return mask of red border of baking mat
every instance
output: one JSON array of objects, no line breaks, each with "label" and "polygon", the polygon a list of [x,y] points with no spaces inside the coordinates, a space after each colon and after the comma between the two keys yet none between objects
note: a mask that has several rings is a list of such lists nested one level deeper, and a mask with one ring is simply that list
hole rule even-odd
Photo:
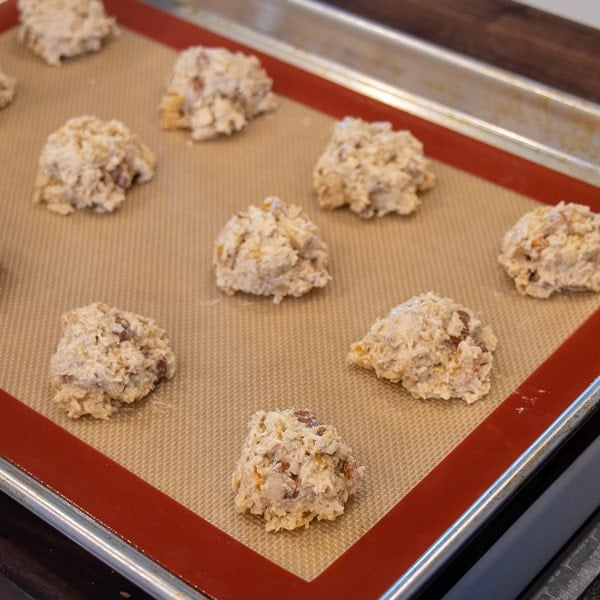
[{"label": "red border of baking mat", "polygon": [[[600,313],[599,309],[437,466],[362,537],[312,582],[307,582],[267,560],[21,402],[0,390],[0,454],[192,586],[215,598],[284,598],[376,596],[384,592],[492,485],[598,375],[598,340],[600,336]],[[369,120],[390,120],[396,127],[409,129],[422,141],[431,157],[551,205],[563,199],[589,204],[595,212],[600,211],[600,195],[597,188],[383,104],[253,50],[276,83],[275,91],[338,118],[350,113]],[[108,11],[117,16],[119,23],[178,50],[194,44],[248,49],[135,0],[104,0]],[[16,0],[0,5],[0,32],[17,24]],[[542,407],[540,402],[521,414],[522,396],[532,397],[541,389],[547,390]],[[114,502],[115,489],[119,494],[119,503]]]}]

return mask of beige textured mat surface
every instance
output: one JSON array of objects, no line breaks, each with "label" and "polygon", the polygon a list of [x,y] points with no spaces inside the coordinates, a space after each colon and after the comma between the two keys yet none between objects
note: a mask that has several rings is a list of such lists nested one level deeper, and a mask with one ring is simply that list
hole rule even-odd
[{"label": "beige textured mat surface", "polygon": [[[0,64],[19,81],[15,103],[0,112],[0,332],[0,386],[253,549],[307,580],[313,579],[376,522],[507,396],[545,357],[599,305],[598,295],[573,295],[542,301],[518,296],[496,263],[499,240],[511,224],[535,202],[436,162],[437,185],[414,216],[364,222],[347,211],[322,212],[311,194],[311,170],[329,135],[332,119],[284,98],[277,113],[256,119],[241,135],[193,146],[186,133],[159,130],[157,107],[176,52],[126,30],[100,54],[52,69],[19,45],[14,30],[0,36]],[[250,414],[258,408],[310,407],[325,422],[335,424],[366,468],[366,483],[341,519],[290,533],[266,534],[260,519],[235,514],[229,482]],[[458,402],[424,402],[410,398],[400,387],[376,379],[371,373],[345,364],[349,344],[361,338],[375,318],[412,295],[434,289],[472,308],[499,338],[493,387],[489,397],[471,406]],[[148,399],[105,422],[68,420],[50,401],[47,364],[60,335],[60,316],[65,310],[98,300],[154,318],[168,333],[178,360],[178,373]],[[304,207],[330,246],[332,281],[322,290],[275,306],[267,299],[222,296],[214,285],[210,264],[213,240],[232,213],[273,194]],[[84,212],[63,218],[31,203],[37,158],[46,138],[69,118],[84,114],[119,118],[158,154],[157,174],[150,183],[134,188],[123,207],[110,216]],[[72,474],[85,485],[85,473]]]}]

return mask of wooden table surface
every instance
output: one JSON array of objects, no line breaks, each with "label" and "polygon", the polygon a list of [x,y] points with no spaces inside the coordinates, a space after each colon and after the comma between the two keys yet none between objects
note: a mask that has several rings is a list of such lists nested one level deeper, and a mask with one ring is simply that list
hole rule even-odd
[{"label": "wooden table surface", "polygon": [[[600,31],[506,0],[328,0],[327,3],[420,38],[594,102],[600,103]],[[5,495],[0,493],[0,598],[68,599],[121,598],[146,599],[148,595]]]},{"label": "wooden table surface", "polygon": [[597,103],[600,103],[600,31],[508,0],[326,0],[330,4],[444,47]]}]

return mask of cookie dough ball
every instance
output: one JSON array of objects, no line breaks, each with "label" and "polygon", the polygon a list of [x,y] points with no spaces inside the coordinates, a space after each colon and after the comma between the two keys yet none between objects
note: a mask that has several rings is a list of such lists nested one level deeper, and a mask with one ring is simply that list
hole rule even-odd
[{"label": "cookie dough ball", "polygon": [[175,372],[175,359],[164,330],[158,327],[153,320],[133,313],[109,307],[99,302],[84,307],[71,310],[62,315],[63,335],[50,362],[51,385],[55,403],[66,411],[68,417],[75,419],[87,415],[100,419],[108,419],[122,406],[131,404],[147,396],[159,381],[172,378]]},{"label": "cookie dough ball", "polygon": [[489,326],[483,326],[473,311],[447,298],[429,292],[414,297],[392,309],[388,316],[377,320],[372,326],[363,340],[352,345],[348,358],[350,362],[374,371],[378,377],[401,383],[413,397],[425,399],[441,399],[460,398],[471,404],[489,392],[493,353],[498,342]]},{"label": "cookie dough ball", "polygon": [[18,0],[18,6],[22,25],[19,32],[20,39],[36,54],[42,57],[49,65],[60,66],[62,59],[99,51],[104,40],[117,32],[114,18],[107,16],[102,2],[98,0]]},{"label": "cookie dough ball", "polygon": [[144,183],[152,179],[156,160],[154,154],[122,122],[115,120],[103,121],[93,116],[82,116],[70,120],[61,128],[49,136],[39,158],[38,171],[35,186],[34,202],[46,204],[48,209],[62,215],[67,215],[78,209],[89,208],[98,213],[111,212],[124,202],[127,189],[135,182]]},{"label": "cookie dough ball", "polygon": [[588,206],[571,203],[561,202],[557,205],[540,207],[524,215],[505,235],[498,260],[506,272],[514,281],[517,290],[522,294],[540,298],[548,298],[554,293],[565,291],[600,291],[600,213],[592,213]]},{"label": "cookie dough ball", "polygon": [[261,207],[250,205],[247,211],[238,213],[229,220],[215,242],[213,257],[213,268],[215,272],[217,286],[230,296],[238,291],[261,296],[273,296],[274,303],[279,303],[286,296],[301,296],[312,289],[325,286],[331,278],[328,272],[328,247],[319,237],[316,225],[310,221],[300,207],[286,203],[275,197],[267,197]]},{"label": "cookie dough ball", "polygon": [[276,96],[271,92],[272,82],[261,65],[257,57],[239,52],[233,53],[223,48],[210,48],[195,46],[184,50],[179,56],[174,66],[167,92],[161,102],[161,126],[166,129],[182,128],[191,129],[191,137],[198,141],[206,140],[240,131],[248,121],[263,113],[274,110],[277,104]]},{"label": "cookie dough ball", "polygon": [[405,215],[414,212],[421,202],[418,194],[433,187],[435,179],[428,160],[424,156],[422,144],[408,131],[393,131],[390,122],[366,122],[358,118],[346,117],[335,125],[333,133],[313,172],[313,186],[322,208],[333,209],[347,205],[362,218],[382,217],[390,213]]},{"label": "cookie dough ball", "polygon": [[364,467],[360,466],[334,427],[320,423],[310,410],[289,408],[281,411],[258,411],[252,417],[248,426],[249,432],[236,468],[232,476],[232,486],[235,493],[235,507],[240,513],[248,512],[265,517],[267,531],[290,530],[303,526],[307,528],[312,520],[333,520],[342,514],[349,496],[356,492],[363,477]]},{"label": "cookie dough ball", "polygon": [[10,77],[3,72],[0,67],[0,109],[4,107],[10,103],[14,97],[16,89],[16,81],[14,78]]}]

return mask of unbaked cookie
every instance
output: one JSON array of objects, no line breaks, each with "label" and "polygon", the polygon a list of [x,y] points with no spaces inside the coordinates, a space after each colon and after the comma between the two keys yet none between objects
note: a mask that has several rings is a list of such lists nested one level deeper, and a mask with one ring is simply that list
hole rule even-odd
[{"label": "unbaked cookie", "polygon": [[352,345],[348,358],[350,362],[374,371],[378,377],[401,383],[413,397],[426,399],[435,398],[445,399],[460,398],[471,404],[489,392],[493,355],[497,341],[489,326],[483,326],[473,311],[447,298],[429,292],[414,297],[392,309],[387,317],[376,320],[363,340]]},{"label": "unbaked cookie", "polygon": [[580,204],[560,202],[559,205],[539,207],[521,217],[513,227],[505,234],[498,260],[508,275],[514,280],[516,288],[521,294],[542,298],[547,298],[553,294],[563,291],[600,291],[600,213],[593,213],[589,207]]},{"label": "unbaked cookie", "polygon": [[313,288],[324,287],[331,278],[328,272],[328,247],[319,237],[316,225],[308,219],[302,208],[285,202],[275,197],[267,197],[261,207],[249,206],[247,211],[238,213],[229,220],[215,242],[213,257],[213,268],[215,272],[217,286],[231,296],[238,291],[261,296],[273,296],[274,303],[279,303],[286,296],[301,296]]},{"label": "unbaked cookie", "polygon": [[166,129],[181,128],[191,129],[191,137],[198,141],[206,140],[240,131],[248,121],[259,115],[273,110],[277,105],[276,96],[271,92],[272,82],[261,65],[257,57],[239,52],[233,53],[226,49],[195,46],[182,51],[174,66],[167,92],[161,102],[161,126]]},{"label": "unbaked cookie", "polygon": [[14,97],[16,88],[16,79],[12,78],[7,75],[0,69],[0,108],[4,107],[10,103]]},{"label": "unbaked cookie", "polygon": [[357,118],[347,117],[336,123],[331,137],[313,172],[313,186],[322,208],[333,209],[347,205],[362,218],[381,217],[390,213],[405,215],[412,213],[421,203],[419,194],[433,187],[435,179],[428,159],[424,156],[422,144],[408,131],[394,131],[390,122],[367,122]]},{"label": "unbaked cookie", "polygon": [[47,204],[48,209],[62,215],[67,215],[78,209],[88,208],[100,213],[111,212],[124,202],[127,190],[134,183],[144,183],[150,180],[154,174],[155,156],[124,124],[116,120],[103,121],[93,116],[81,116],[70,120],[61,128],[49,136],[39,158],[38,171],[35,185],[34,202]]},{"label": "unbaked cookie", "polygon": [[352,450],[347,446],[333,426],[320,423],[312,412],[306,409],[289,408],[285,410],[259,411],[252,416],[248,426],[248,435],[243,446],[241,456],[232,477],[232,486],[235,493],[235,508],[239,511],[264,516],[267,531],[290,530],[303,526],[307,528],[312,520],[333,520],[342,514],[349,496],[356,492],[363,478],[364,470],[352,455]]},{"label": "unbaked cookie", "polygon": [[17,0],[22,25],[19,31],[19,38],[36,54],[42,57],[49,65],[60,66],[62,59],[99,51],[104,40],[118,31],[115,25],[115,19],[106,15],[104,6],[100,0]]},{"label": "unbaked cookie", "polygon": [[148,395],[160,380],[172,378],[175,372],[175,359],[164,330],[159,328],[153,320],[133,313],[109,307],[99,302],[87,306],[71,310],[62,315],[63,335],[50,362],[51,385],[55,403],[67,412],[67,416],[75,419],[87,415],[100,419],[107,419],[124,405],[128,405]]}]

